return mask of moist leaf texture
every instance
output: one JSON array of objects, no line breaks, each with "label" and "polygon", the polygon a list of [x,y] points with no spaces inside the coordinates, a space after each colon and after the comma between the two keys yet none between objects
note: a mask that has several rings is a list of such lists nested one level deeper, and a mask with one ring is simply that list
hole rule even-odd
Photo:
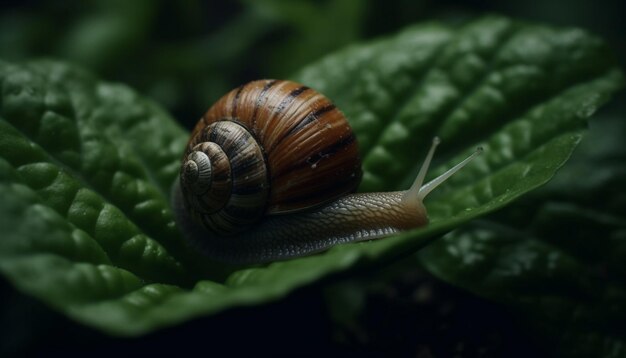
[{"label": "moist leaf texture", "polygon": [[292,78],[326,94],[344,111],[356,132],[363,160],[364,177],[360,191],[403,189],[408,186],[433,135],[442,139],[430,177],[440,174],[480,145],[486,152],[426,199],[432,224],[387,239],[335,247],[321,254],[255,267],[228,267],[207,261],[188,247],[175,225],[169,203],[169,188],[178,173],[180,156],[188,136],[159,106],[123,85],[104,82],[85,71],[63,62],[39,61],[17,64],[0,62],[0,232],[0,271],[19,289],[38,298],[76,320],[116,335],[137,335],[203,315],[209,315],[235,306],[252,305],[280,298],[292,290],[339,271],[388,260],[418,250],[434,238],[474,218],[493,211],[547,182],[569,157],[584,132],[587,118],[621,86],[622,76],[603,42],[579,29],[555,29],[492,16],[455,27],[432,23],[411,27],[394,36],[346,48],[304,68]]},{"label": "moist leaf texture", "polygon": [[516,205],[453,231],[418,253],[419,262],[439,278],[484,297],[503,303],[521,313],[526,321],[549,341],[555,355],[567,357],[620,357],[626,355],[626,339],[623,328],[626,312],[622,304],[626,298],[626,221],[624,217],[625,198],[622,188],[626,175],[622,164],[626,158],[626,153],[621,140],[626,132],[626,125],[621,117],[611,118],[605,115],[593,127],[573,156],[571,162],[544,188],[526,197]]}]

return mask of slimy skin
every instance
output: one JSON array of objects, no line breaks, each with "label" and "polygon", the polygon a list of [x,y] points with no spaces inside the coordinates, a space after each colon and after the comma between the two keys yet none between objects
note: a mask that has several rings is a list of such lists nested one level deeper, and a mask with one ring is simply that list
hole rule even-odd
[{"label": "slimy skin", "polygon": [[247,230],[232,236],[218,236],[197,224],[186,214],[178,182],[173,189],[173,202],[178,224],[194,246],[201,250],[207,256],[220,261],[235,263],[258,263],[303,256],[323,251],[338,244],[382,238],[409,229],[426,225],[428,221],[425,209],[421,201],[403,202],[404,191],[349,194],[325,206],[309,211],[298,213],[268,216]]}]

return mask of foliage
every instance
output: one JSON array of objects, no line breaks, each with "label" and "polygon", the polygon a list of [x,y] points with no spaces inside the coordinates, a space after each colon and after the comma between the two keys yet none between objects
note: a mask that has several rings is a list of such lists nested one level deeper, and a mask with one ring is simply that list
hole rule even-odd
[{"label": "foliage", "polygon": [[349,47],[303,69],[292,77],[328,95],[348,116],[360,142],[365,174],[361,190],[391,190],[404,187],[416,171],[415,153],[421,153],[434,134],[444,140],[432,176],[444,171],[480,144],[487,152],[470,167],[457,175],[427,201],[432,224],[385,240],[336,247],[322,254],[258,267],[227,267],[205,261],[186,246],[172,219],[168,189],[177,174],[179,156],[187,135],[159,106],[125,86],[104,82],[75,66],[57,62],[0,63],[1,98],[0,117],[0,233],[0,270],[20,289],[35,296],[73,318],[113,334],[135,335],[235,306],[256,304],[281,297],[294,289],[336,272],[385,262],[417,250],[437,236],[479,216],[494,211],[549,180],[570,155],[584,131],[587,118],[622,84],[622,77],[602,41],[578,29],[557,29],[491,16],[458,26],[429,23],[410,27],[395,36]]},{"label": "foliage", "polygon": [[519,203],[496,214],[453,231],[419,253],[419,261],[438,277],[475,293],[506,304],[523,313],[533,326],[555,339],[555,353],[566,356],[586,357],[590,356],[619,357],[626,355],[626,337],[624,333],[626,289],[626,221],[624,217],[625,199],[622,187],[626,173],[622,165],[626,159],[626,153],[619,140],[626,132],[626,124],[619,118],[604,118],[603,122],[598,122],[567,165],[545,188],[525,198]]}]

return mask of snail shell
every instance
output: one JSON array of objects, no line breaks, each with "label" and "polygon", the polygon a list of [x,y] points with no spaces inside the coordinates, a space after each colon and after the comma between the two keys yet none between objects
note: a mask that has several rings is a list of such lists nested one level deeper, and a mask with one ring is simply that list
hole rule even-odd
[{"label": "snail shell", "polygon": [[211,107],[194,128],[186,149],[181,178],[183,193],[187,206],[207,228],[221,235],[232,235],[247,229],[265,214],[279,214],[305,210],[329,202],[346,193],[357,189],[361,176],[360,161],[355,137],[343,114],[324,96],[305,86],[289,81],[266,80],[250,82],[230,92]]},{"label": "snail shell", "polygon": [[260,80],[245,84],[223,96],[203,116],[193,130],[183,156],[179,181],[174,184],[172,198],[178,224],[191,242],[208,256],[221,261],[246,263],[267,261],[305,255],[323,250],[335,244],[382,237],[410,228],[424,225],[428,222],[422,200],[431,190],[470,160],[472,156],[445,174],[422,187],[422,181],[438,140],[435,141],[412,189],[397,192],[353,194],[361,179],[360,161],[356,139],[344,115],[324,96],[310,88],[294,82],[277,80]]}]

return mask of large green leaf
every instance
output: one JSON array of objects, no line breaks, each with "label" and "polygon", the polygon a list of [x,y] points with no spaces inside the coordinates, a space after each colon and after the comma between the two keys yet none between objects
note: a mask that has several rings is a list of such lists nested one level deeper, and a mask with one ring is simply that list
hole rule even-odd
[{"label": "large green leaf", "polygon": [[189,249],[175,226],[168,203],[169,184],[175,179],[186,134],[161,109],[126,87],[103,82],[69,65],[51,62],[16,64],[0,63],[1,98],[0,117],[0,233],[0,270],[17,286],[77,320],[115,334],[134,335],[234,306],[256,304],[283,296],[290,291],[334,272],[393,258],[417,250],[437,236],[462,223],[503,206],[528,191],[548,181],[571,154],[585,127],[585,121],[621,84],[622,78],[602,41],[578,29],[556,29],[520,23],[499,17],[488,17],[457,28],[433,23],[412,27],[395,36],[346,49],[304,69],[293,78],[326,93],[345,111],[356,131],[364,161],[364,180],[360,190],[388,190],[406,186],[418,166],[414,156],[421,156],[434,134],[444,140],[432,176],[445,170],[480,144],[487,152],[426,200],[432,222],[429,226],[379,241],[339,246],[318,255],[255,267],[232,268],[208,262]]},{"label": "large green leaf", "polygon": [[623,357],[626,353],[626,333],[623,326],[626,321],[626,236],[625,198],[622,185],[626,179],[626,150],[623,145],[626,123],[622,118],[603,118],[603,122],[596,122],[591,133],[577,151],[570,164],[546,187],[530,196],[514,207],[451,232],[419,253],[420,262],[439,278],[485,297],[505,303],[520,313],[547,338],[554,342],[550,345],[559,356],[580,357]]}]

